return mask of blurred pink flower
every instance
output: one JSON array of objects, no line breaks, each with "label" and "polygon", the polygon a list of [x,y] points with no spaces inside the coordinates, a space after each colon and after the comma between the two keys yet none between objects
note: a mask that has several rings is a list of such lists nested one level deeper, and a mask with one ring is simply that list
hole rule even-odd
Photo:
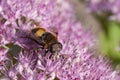
[{"label": "blurred pink flower", "polygon": [[[8,64],[4,65],[5,70],[2,70],[6,77],[13,80],[66,80],[119,80],[119,75],[117,71],[113,71],[110,66],[111,64],[109,60],[107,62],[103,56],[95,56],[96,54],[93,49],[92,53],[90,49],[90,48],[95,45],[95,40],[92,36],[89,31],[85,31],[82,29],[82,25],[75,19],[73,7],[72,6],[68,0],[45,0],[47,1],[39,0],[23,0],[25,1],[19,0],[7,0],[2,1],[4,0],[0,1],[0,13],[1,17],[0,22],[0,34],[2,38],[0,40],[1,41],[0,45],[1,47],[6,46],[6,44],[12,43],[21,47],[21,49],[17,57],[15,56],[16,63],[11,63],[9,67],[7,67]],[[57,58],[54,58],[54,54],[50,59],[51,53],[47,53],[46,56],[43,56],[45,52],[43,49],[36,49],[40,47],[39,46],[39,45],[29,38],[30,32],[31,34],[31,29],[35,28],[37,26],[41,26],[46,29],[51,31],[51,30],[55,29],[58,33],[58,38],[61,43],[62,43],[63,47],[62,51],[59,53]],[[7,58],[8,63],[13,61],[12,60],[12,59],[8,60]],[[7,54],[5,51],[5,56],[6,58]],[[2,52],[1,48],[0,51]]]},{"label": "blurred pink flower", "polygon": [[119,9],[120,5],[120,0],[85,0],[88,6],[88,7],[92,12],[97,13],[110,12],[111,13],[110,18],[110,19],[120,21],[120,7]]}]

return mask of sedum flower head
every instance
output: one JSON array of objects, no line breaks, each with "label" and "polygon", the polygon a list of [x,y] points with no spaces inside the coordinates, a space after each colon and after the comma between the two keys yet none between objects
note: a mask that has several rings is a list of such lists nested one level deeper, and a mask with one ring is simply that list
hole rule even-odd
[{"label": "sedum flower head", "polygon": [[[74,16],[73,9],[69,1],[65,0],[45,0],[47,1],[41,0],[4,0],[0,1],[0,37],[0,70],[1,68],[0,75],[5,75],[8,79],[15,80],[68,80],[119,80],[119,72],[115,71],[112,70],[110,66],[111,64],[109,60],[105,61],[107,60],[102,56],[96,56],[97,51],[96,53],[95,51],[90,49],[91,47],[95,45],[95,40],[92,36],[89,31],[85,31],[82,29],[82,25],[78,22],[76,20]],[[58,34],[58,38],[61,43],[62,43],[63,47],[63,48],[56,58],[54,53],[51,57],[52,53],[48,52],[45,56],[45,51],[44,49],[40,49],[38,44],[33,40],[30,38],[31,30],[36,27],[42,27],[50,31],[56,31]],[[17,51],[19,52],[14,52]]]}]

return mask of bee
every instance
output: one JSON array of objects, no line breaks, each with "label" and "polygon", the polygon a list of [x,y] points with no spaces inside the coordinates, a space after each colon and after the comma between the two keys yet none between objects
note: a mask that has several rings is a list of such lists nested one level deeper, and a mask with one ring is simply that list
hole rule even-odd
[{"label": "bee", "polygon": [[49,31],[44,28],[40,27],[36,28],[35,28],[31,30],[32,34],[32,39],[36,42],[41,46],[41,49],[46,49],[46,54],[48,52],[53,53],[57,53],[58,54],[62,49],[62,44],[58,41],[57,34],[58,33],[54,33]]}]

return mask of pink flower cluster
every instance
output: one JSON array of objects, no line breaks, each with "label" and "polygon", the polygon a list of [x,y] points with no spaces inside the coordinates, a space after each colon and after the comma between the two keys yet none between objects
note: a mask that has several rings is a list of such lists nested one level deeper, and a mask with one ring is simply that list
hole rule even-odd
[{"label": "pink flower cluster", "polygon": [[106,12],[110,12],[111,14],[110,18],[114,20],[120,21],[120,8],[119,10],[120,5],[120,1],[118,0],[85,0],[87,4],[89,7],[89,8],[92,12],[99,13]]},{"label": "pink flower cluster", "polygon": [[[97,51],[96,53],[93,49],[92,51],[91,48],[94,44],[95,46],[95,40],[92,36],[89,31],[85,31],[82,29],[82,25],[78,22],[76,20],[73,12],[73,8],[70,3],[69,1],[65,0],[1,0],[0,3],[0,75],[4,75],[6,77],[11,80],[119,80],[119,74],[117,71],[113,71],[110,66],[111,65],[110,61],[101,56],[96,56]],[[43,56],[45,52],[43,49],[38,49],[39,45],[29,38],[29,34],[31,33],[31,29],[35,28],[36,27],[40,27],[40,26],[46,29],[52,31],[54,28],[58,33],[58,38],[61,43],[62,43],[63,47],[62,51],[59,53],[57,58],[50,58],[51,53],[47,53],[46,56]],[[11,58],[8,57],[8,52],[12,49],[6,45],[9,45],[12,44],[19,46],[21,49],[19,53],[18,51],[18,56],[15,56]]]}]

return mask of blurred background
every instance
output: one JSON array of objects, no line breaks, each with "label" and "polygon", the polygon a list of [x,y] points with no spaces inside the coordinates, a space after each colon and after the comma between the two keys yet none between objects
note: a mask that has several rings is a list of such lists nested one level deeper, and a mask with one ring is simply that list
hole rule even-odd
[{"label": "blurred background", "polygon": [[94,47],[101,52],[99,53],[101,53],[107,57],[112,60],[113,64],[114,69],[115,68],[118,68],[119,70],[120,62],[120,25],[119,18],[120,20],[119,15],[120,17],[119,7],[120,1],[118,0],[108,0],[104,1],[100,0],[71,0],[71,2],[72,2],[75,9],[73,10],[75,10],[76,18],[80,21],[84,28],[84,29],[91,30],[91,31],[96,38],[98,42],[98,45]]},{"label": "blurred background", "polygon": [[93,33],[96,33],[96,35],[100,33],[98,32],[101,32],[101,29],[99,21],[98,21],[92,13],[90,13],[84,1],[82,0],[71,0],[71,1],[73,4],[75,10],[76,18],[80,21],[83,26],[84,24],[84,28],[91,29]]}]

